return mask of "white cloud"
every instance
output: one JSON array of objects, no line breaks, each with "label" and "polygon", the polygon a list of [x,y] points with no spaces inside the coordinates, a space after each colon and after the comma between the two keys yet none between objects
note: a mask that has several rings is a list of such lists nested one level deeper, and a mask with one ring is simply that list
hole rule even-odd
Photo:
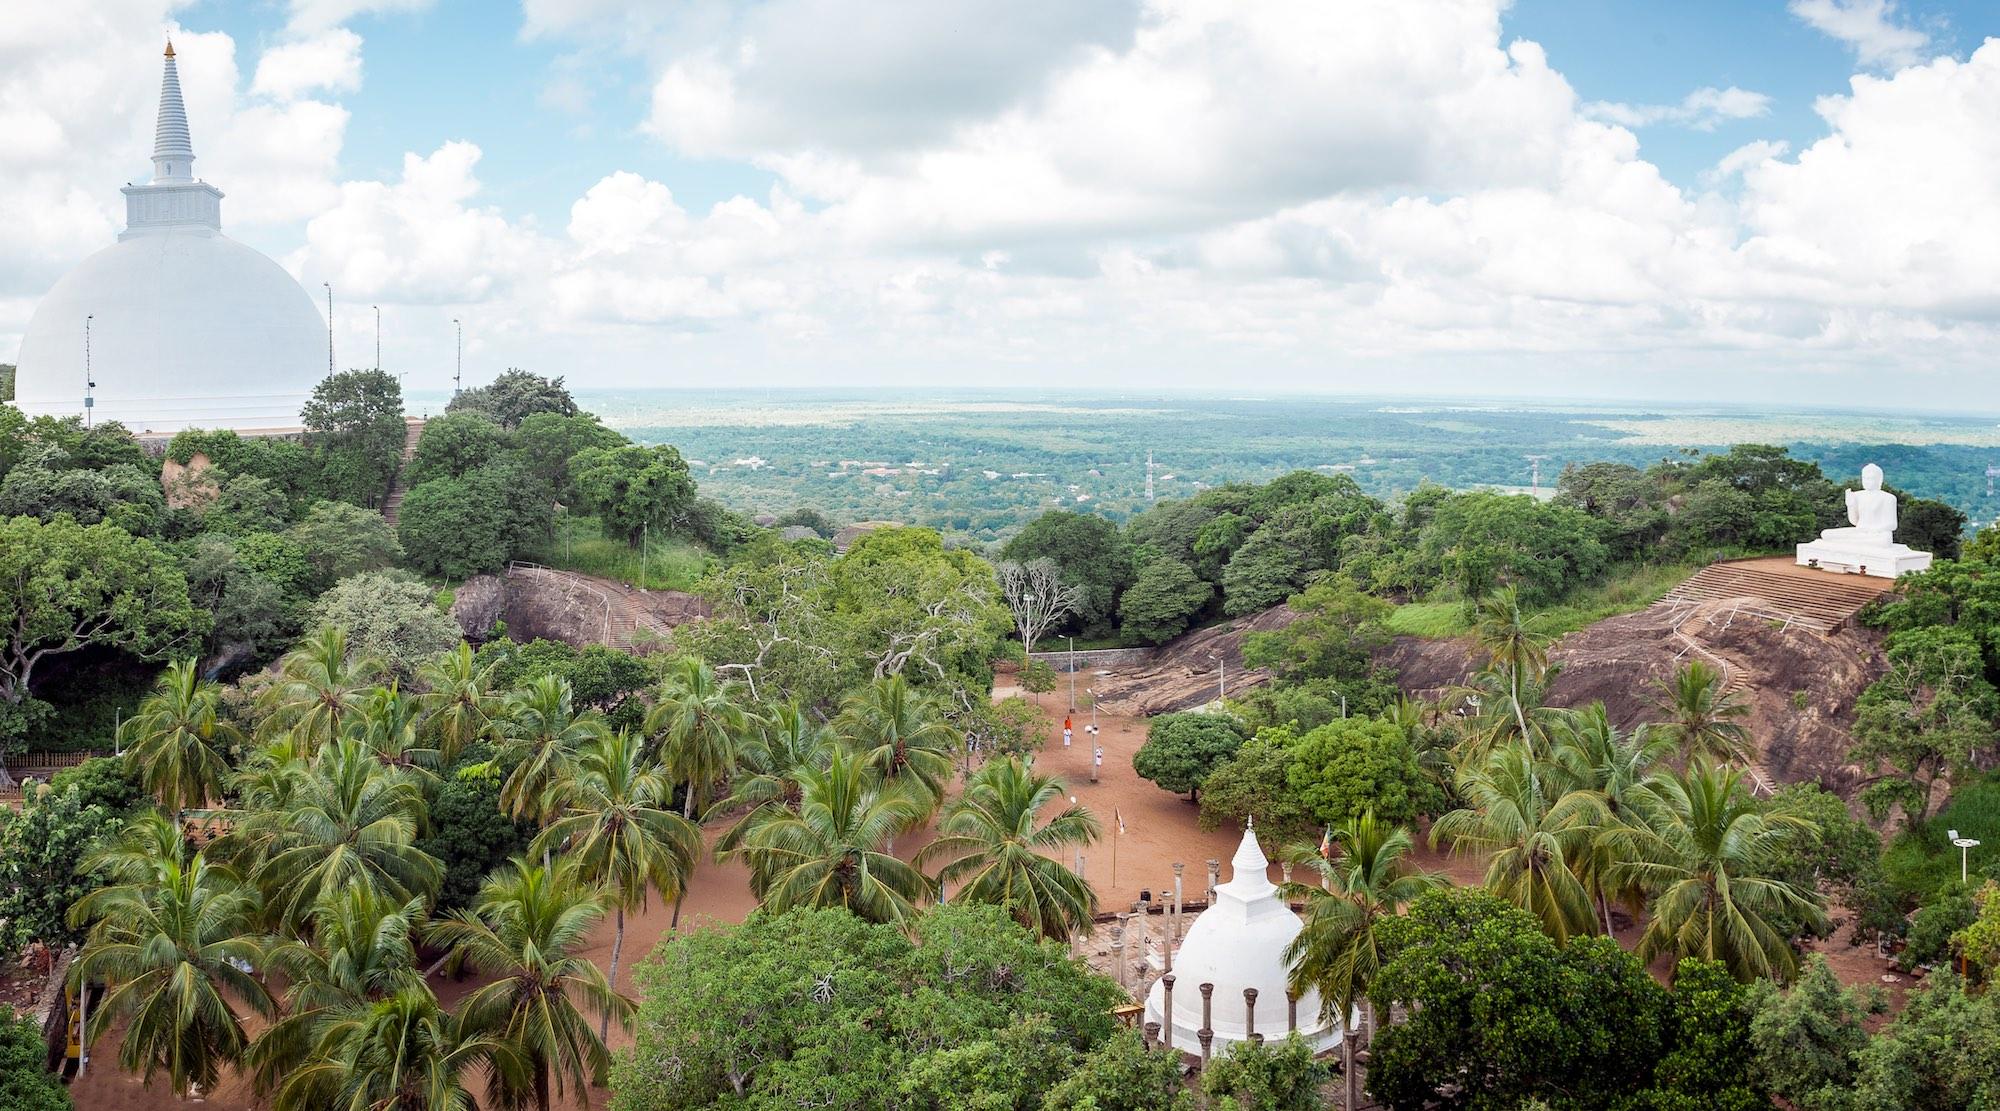
[{"label": "white cloud", "polygon": [[1764,162],[1784,157],[1790,151],[1790,144],[1784,141],[1756,140],[1738,147],[1718,161],[1716,165],[1702,175],[1703,184],[1712,188],[1741,174],[1747,170]]},{"label": "white cloud", "polygon": [[1710,132],[1722,123],[1769,116],[1771,102],[1770,96],[1732,86],[1723,90],[1709,86],[1696,89],[1674,105],[1649,105],[1599,101],[1586,104],[1582,110],[1588,116],[1627,127],[1638,128],[1664,123]]},{"label": "white cloud", "polygon": [[434,0],[287,0],[290,26],[294,31],[315,32],[331,29],[361,16],[422,11],[430,7]]},{"label": "white cloud", "polygon": [[1897,22],[1895,0],[1789,0],[1788,7],[1792,14],[1816,29],[1848,45],[1864,66],[1898,67],[1917,63],[1930,41],[1927,33]]},{"label": "white cloud", "polygon": [[334,28],[311,37],[269,48],[260,58],[252,85],[252,93],[282,100],[293,100],[308,92],[323,91],[337,93],[358,91],[362,79],[361,37],[346,28]]}]

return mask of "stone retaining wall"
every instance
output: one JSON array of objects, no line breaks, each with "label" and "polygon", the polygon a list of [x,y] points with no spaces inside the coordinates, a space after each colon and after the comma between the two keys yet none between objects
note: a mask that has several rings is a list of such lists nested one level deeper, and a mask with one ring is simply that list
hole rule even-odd
[{"label": "stone retaining wall", "polygon": [[1071,668],[1073,659],[1075,668],[1080,671],[1103,667],[1136,665],[1145,663],[1151,659],[1157,649],[1143,647],[1137,648],[1085,650],[1072,653],[1065,650],[1032,653],[1030,658],[1047,663],[1056,671],[1066,674]]}]

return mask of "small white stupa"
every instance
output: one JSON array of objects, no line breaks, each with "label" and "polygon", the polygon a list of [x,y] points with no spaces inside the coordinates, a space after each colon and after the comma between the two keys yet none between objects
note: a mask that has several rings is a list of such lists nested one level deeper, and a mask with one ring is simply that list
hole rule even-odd
[{"label": "small white stupa", "polygon": [[[1195,919],[1177,951],[1172,970],[1171,1022],[1168,1018],[1166,976],[1155,982],[1146,999],[1144,1021],[1160,1023],[1162,1039],[1184,1052],[1200,1054],[1204,1003],[1201,984],[1211,984],[1210,1010],[1211,1052],[1217,1056],[1252,1034],[1244,989],[1255,989],[1254,1032],[1273,1042],[1288,1035],[1287,970],[1283,952],[1304,927],[1301,919],[1279,896],[1277,887],[1268,879],[1268,862],[1252,830],[1248,828],[1232,861],[1232,879],[1217,887],[1213,904]],[[1345,1034],[1341,1021],[1321,1021],[1322,1002],[1316,991],[1309,991],[1297,1000],[1297,1031],[1318,1052],[1338,1047]]]}]

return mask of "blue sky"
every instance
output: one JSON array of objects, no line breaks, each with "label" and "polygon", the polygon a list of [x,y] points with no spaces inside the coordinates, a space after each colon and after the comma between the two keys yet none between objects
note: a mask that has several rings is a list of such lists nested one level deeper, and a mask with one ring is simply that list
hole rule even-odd
[{"label": "blue sky", "polygon": [[[468,373],[526,364],[591,385],[1218,385],[1251,376],[1275,389],[1854,402],[1891,383],[2000,408],[2000,126],[2000,6],[1985,0],[1259,0],[1100,0],[1042,5],[1008,0],[535,0],[80,0],[79,13],[0,24],[0,124],[22,137],[0,195],[19,218],[0,230],[0,359],[9,358],[42,290],[118,229],[117,182],[143,173],[160,34],[177,27],[201,171],[226,190],[225,229],[347,305],[382,304],[386,345],[429,387],[448,379],[453,316],[468,320]],[[359,311],[335,321],[346,350],[367,344]]]}]

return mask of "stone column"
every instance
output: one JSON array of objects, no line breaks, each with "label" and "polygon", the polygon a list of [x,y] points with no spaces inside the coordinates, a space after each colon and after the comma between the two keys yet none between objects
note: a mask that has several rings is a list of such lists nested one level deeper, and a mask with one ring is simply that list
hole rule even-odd
[{"label": "stone column", "polygon": [[1126,983],[1126,972],[1123,951],[1125,947],[1124,936],[1125,932],[1124,915],[1120,914],[1117,918],[1117,923],[1111,927],[1110,944],[1111,958],[1114,964],[1116,982],[1123,988]]},{"label": "stone column", "polygon": [[1183,897],[1182,887],[1183,883],[1184,863],[1176,862],[1172,864],[1173,877],[1173,901],[1172,905],[1173,919],[1173,929],[1172,934],[1173,940],[1178,941],[1180,934]]},{"label": "stone column", "polygon": [[1207,862],[1207,883],[1206,900],[1209,906],[1213,906],[1215,899],[1215,890],[1219,886],[1220,860],[1211,858]]},{"label": "stone column", "polygon": [[1150,1049],[1157,1045],[1161,1029],[1161,1023],[1153,1021],[1146,1021],[1143,1026],[1145,1045]]},{"label": "stone column", "polygon": [[1202,1064],[1204,1069],[1209,1062],[1213,1037],[1212,1020],[1212,997],[1215,985],[1211,982],[1203,982],[1199,987],[1203,1002],[1202,1027],[1197,1033],[1201,1046],[1202,1054]]},{"label": "stone column", "polygon": [[1281,883],[1290,884],[1293,870],[1293,864],[1289,861],[1283,861],[1281,864]]},{"label": "stone column", "polygon": [[1297,1008],[1298,998],[1297,994],[1288,990],[1286,994],[1287,1004],[1287,1034],[1297,1033]]},{"label": "stone column", "polygon": [[1163,999],[1162,1018],[1165,1044],[1172,1050],[1174,1041],[1174,1028],[1173,991],[1176,977],[1170,970],[1162,977],[1163,991]]},{"label": "stone column", "polygon": [[1257,988],[1251,987],[1243,989],[1243,995],[1245,1003],[1245,1023],[1246,1037],[1255,1039],[1255,1004],[1259,993]]}]

